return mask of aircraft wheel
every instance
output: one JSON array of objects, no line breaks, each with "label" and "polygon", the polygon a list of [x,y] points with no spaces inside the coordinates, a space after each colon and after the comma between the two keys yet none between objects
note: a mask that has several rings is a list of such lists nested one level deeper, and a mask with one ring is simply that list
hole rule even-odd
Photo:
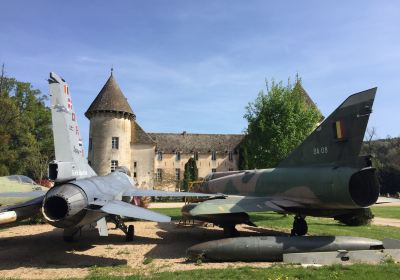
[{"label": "aircraft wheel", "polygon": [[294,236],[302,236],[308,233],[308,226],[306,220],[302,217],[296,216],[293,223],[293,228],[291,232],[291,235]]},{"label": "aircraft wheel", "polygon": [[126,236],[126,241],[128,242],[133,241],[134,237],[134,227],[133,225],[129,225],[128,228]]}]

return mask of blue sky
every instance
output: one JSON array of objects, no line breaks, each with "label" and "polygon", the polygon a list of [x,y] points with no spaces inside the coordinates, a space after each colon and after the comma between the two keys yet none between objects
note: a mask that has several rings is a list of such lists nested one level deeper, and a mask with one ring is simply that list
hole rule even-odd
[{"label": "blue sky", "polygon": [[138,121],[147,132],[179,132],[184,131],[202,133],[241,133],[247,125],[243,117],[247,103],[254,100],[260,90],[264,89],[265,79],[286,80],[298,73],[302,78],[304,87],[323,113],[327,116],[350,94],[377,86],[378,92],[369,126],[377,129],[378,137],[400,136],[399,92],[400,60],[400,1],[172,1],[14,1],[3,1],[1,9],[0,62],[5,62],[6,74],[31,83],[45,93],[49,90],[46,81],[50,70],[60,74],[69,84],[82,133],[87,140],[89,125],[84,113],[107,80],[112,64],[116,79],[136,114]]}]

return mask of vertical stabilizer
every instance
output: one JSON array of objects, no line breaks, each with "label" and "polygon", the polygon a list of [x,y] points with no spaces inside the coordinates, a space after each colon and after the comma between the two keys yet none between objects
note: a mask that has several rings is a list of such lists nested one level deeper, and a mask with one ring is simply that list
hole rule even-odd
[{"label": "vertical stabilizer", "polygon": [[377,88],[373,88],[362,92],[351,95],[328,117],[311,134],[311,135],[284,160],[278,166],[280,167],[328,165],[339,166],[337,165],[359,167],[359,154],[361,147],[374,100]]},{"label": "vertical stabilizer", "polygon": [[48,79],[49,84],[51,100],[52,126],[53,130],[55,151],[56,162],[51,164],[49,168],[49,174],[53,173],[51,177],[57,181],[62,181],[77,178],[83,178],[97,175],[88,164],[84,154],[84,150],[76,115],[74,111],[71,96],[69,92],[68,84],[59,76],[51,71],[49,81]]}]

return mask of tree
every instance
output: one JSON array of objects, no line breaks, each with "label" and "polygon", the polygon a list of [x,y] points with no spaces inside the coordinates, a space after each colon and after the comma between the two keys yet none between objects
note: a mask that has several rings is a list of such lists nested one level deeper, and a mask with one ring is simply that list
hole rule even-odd
[{"label": "tree", "polygon": [[372,165],[377,169],[379,182],[380,182],[380,193],[383,194],[398,195],[400,192],[400,138],[392,138],[389,136],[385,139],[373,140],[370,134],[376,135],[376,129],[368,129],[366,138],[362,150],[362,154],[372,155]]},{"label": "tree", "polygon": [[46,96],[41,94],[39,90],[33,89],[30,83],[24,82],[20,82],[13,78],[4,77],[4,69],[0,78],[0,114],[2,117],[0,124],[0,176],[12,174],[21,174],[26,175],[36,180],[41,180],[46,172],[48,160],[54,156],[53,136],[51,126],[51,116],[50,109],[45,104]]},{"label": "tree", "polygon": [[314,104],[305,92],[301,85],[301,80],[297,77],[294,85],[289,82],[285,87],[282,82],[277,83],[272,80],[270,87],[268,82],[266,82],[267,92],[261,91],[255,101],[250,103],[246,108],[247,113],[243,116],[247,120],[248,125],[242,145],[241,151],[244,156],[241,159],[240,167],[246,169],[274,167],[282,160],[310,134],[321,119],[321,114]]},{"label": "tree", "polygon": [[184,176],[183,181],[182,188],[184,191],[188,191],[189,187],[189,183],[194,181],[198,180],[198,171],[195,159],[191,157],[185,165],[184,172]]}]

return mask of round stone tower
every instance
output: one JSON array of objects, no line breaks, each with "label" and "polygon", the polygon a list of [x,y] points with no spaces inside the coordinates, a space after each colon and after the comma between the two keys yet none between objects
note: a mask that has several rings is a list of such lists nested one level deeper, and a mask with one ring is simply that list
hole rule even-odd
[{"label": "round stone tower", "polygon": [[135,115],[132,110],[125,97],[114,78],[111,71],[111,75],[84,115],[90,120],[89,140],[88,159],[89,163],[98,175],[106,175],[113,171],[117,166],[124,166],[131,170],[131,134],[133,124],[135,119]]}]

